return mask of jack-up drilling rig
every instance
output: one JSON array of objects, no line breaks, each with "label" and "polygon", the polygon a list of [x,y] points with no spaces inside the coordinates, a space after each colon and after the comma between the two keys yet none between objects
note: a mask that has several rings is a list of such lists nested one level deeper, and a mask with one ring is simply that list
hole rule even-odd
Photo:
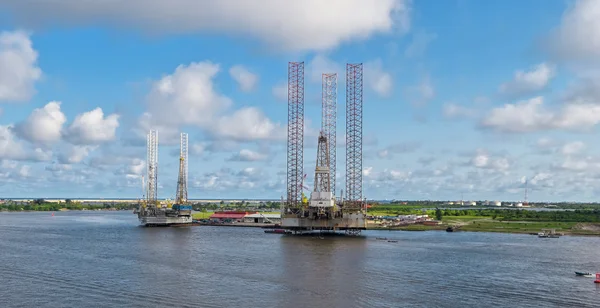
[{"label": "jack-up drilling rig", "polygon": [[287,199],[282,210],[282,227],[297,233],[314,230],[325,231],[345,230],[347,234],[356,235],[366,228],[366,214],[364,204],[361,199],[362,189],[362,177],[357,178],[355,169],[362,170],[362,64],[347,64],[347,138],[346,143],[353,145],[347,148],[347,165],[346,178],[348,195],[343,203],[337,204],[334,194],[335,190],[336,156],[336,128],[337,74],[323,74],[322,121],[321,131],[318,137],[317,159],[315,171],[314,189],[308,202],[304,202],[302,193],[303,181],[304,95],[304,62],[291,62],[288,66],[288,122]]},{"label": "jack-up drilling rig", "polygon": [[191,210],[191,206],[187,204],[187,144],[188,138],[186,133],[181,133],[180,163],[180,167],[176,201],[176,205],[166,204],[161,204],[158,200],[157,195],[158,179],[158,132],[152,129],[147,136],[147,177],[148,181],[147,185],[146,198],[140,202],[138,209],[136,212],[141,223],[145,226],[167,226],[177,224],[186,224],[192,222]]}]

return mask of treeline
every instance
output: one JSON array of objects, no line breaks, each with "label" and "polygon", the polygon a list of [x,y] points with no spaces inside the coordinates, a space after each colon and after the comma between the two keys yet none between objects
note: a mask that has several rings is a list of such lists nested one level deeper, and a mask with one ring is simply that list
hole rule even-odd
[{"label": "treeline", "polygon": [[523,210],[519,209],[515,210],[511,209],[476,209],[464,210],[440,209],[443,216],[484,216],[503,221],[549,221],[572,222],[600,222],[600,209],[588,210],[560,211],[543,211]]},{"label": "treeline", "polygon": [[57,211],[61,209],[76,210],[84,210],[82,209],[91,210],[104,209],[127,210],[132,210],[137,207],[137,204],[131,203],[115,203],[93,204],[84,204],[70,201],[58,203],[54,202],[48,202],[38,199],[31,202],[23,204],[11,203],[0,204],[0,210],[9,211]]}]

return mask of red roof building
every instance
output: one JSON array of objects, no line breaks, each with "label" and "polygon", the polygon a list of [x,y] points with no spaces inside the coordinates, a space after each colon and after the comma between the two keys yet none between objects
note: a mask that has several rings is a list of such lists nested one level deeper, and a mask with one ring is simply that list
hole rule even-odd
[{"label": "red roof building", "polygon": [[224,212],[216,212],[210,216],[210,219],[216,219],[223,220],[228,219],[235,220],[239,220],[243,219],[246,215],[250,214],[254,214],[258,212],[252,212],[230,211],[226,211]]}]

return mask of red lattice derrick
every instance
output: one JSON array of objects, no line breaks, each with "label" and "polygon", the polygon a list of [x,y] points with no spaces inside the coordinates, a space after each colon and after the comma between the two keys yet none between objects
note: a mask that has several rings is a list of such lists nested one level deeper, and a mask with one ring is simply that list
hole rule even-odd
[{"label": "red lattice derrick", "polygon": [[304,116],[304,62],[288,62],[288,125],[287,148],[287,207],[296,210],[301,207],[302,197],[303,163]]},{"label": "red lattice derrick", "polygon": [[363,96],[363,66],[361,62],[358,64],[347,64],[346,67],[346,195],[346,200],[348,205],[344,208],[360,208],[362,200],[362,118]]}]

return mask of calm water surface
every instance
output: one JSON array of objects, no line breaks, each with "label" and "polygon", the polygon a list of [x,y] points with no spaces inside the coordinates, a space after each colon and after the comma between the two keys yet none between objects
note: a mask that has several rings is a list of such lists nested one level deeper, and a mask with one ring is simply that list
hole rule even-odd
[{"label": "calm water surface", "polygon": [[[558,239],[540,239],[534,236],[486,233],[406,232],[370,231],[358,238],[291,237],[264,233],[262,229],[217,227],[155,228],[138,228],[136,216],[128,212],[59,212],[53,217],[48,213],[0,213],[0,307],[344,307],[600,307],[600,286],[593,283],[593,279],[576,277],[574,271],[600,271],[600,239],[593,237],[562,237]],[[396,239],[397,243],[375,240],[381,236]]]}]

